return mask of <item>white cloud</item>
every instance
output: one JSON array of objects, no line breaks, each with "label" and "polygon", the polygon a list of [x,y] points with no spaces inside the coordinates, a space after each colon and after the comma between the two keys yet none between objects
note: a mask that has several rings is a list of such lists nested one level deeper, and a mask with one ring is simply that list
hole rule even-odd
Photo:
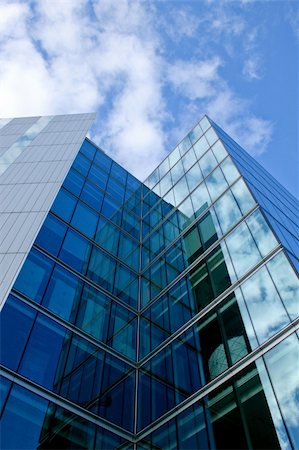
[{"label": "white cloud", "polygon": [[192,62],[180,60],[168,66],[167,78],[174,86],[177,89],[191,100],[210,97],[215,93],[215,82],[219,79],[218,70],[221,64],[221,61],[219,57],[215,57],[208,60],[200,60]]},{"label": "white cloud", "polygon": [[[59,1],[47,0],[37,1],[32,4],[16,1],[2,1],[0,23],[0,99],[0,115],[4,117],[98,111],[98,117],[92,138],[109,153],[141,179],[146,177],[165,155],[172,145],[171,137],[176,136],[178,141],[193,123],[206,112],[245,140],[252,148],[256,145],[263,150],[270,138],[271,128],[267,122],[259,119],[249,112],[248,103],[237,95],[224,80],[221,70],[225,63],[222,58],[210,50],[202,58],[200,50],[184,61],[174,55],[168,55],[161,31],[157,25],[161,22],[156,5],[138,0],[93,0]],[[177,37],[196,39],[208,50],[207,39],[232,35],[241,36],[246,23],[235,14],[231,14],[217,6],[216,13],[208,12],[206,16],[190,17],[189,10],[180,9],[176,17]],[[179,110],[168,111],[165,90],[170,89],[180,105]]]},{"label": "white cloud", "polygon": [[261,79],[263,75],[262,74],[261,63],[260,59],[256,56],[251,56],[245,61],[243,69],[243,75],[247,78],[251,80],[256,80]]}]

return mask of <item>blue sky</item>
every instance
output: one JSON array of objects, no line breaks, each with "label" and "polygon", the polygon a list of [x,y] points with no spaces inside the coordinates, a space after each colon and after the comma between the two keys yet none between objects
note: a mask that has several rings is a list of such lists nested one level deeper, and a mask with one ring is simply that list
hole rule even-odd
[{"label": "blue sky", "polygon": [[84,0],[48,0],[32,1],[2,0],[0,22],[0,116],[5,117],[98,111],[97,120],[91,131],[92,140],[139,178],[143,180],[201,117],[206,113],[229,133],[285,186],[294,194],[298,194],[298,74],[298,60],[299,26],[297,1],[250,1],[196,0],[192,1]]}]

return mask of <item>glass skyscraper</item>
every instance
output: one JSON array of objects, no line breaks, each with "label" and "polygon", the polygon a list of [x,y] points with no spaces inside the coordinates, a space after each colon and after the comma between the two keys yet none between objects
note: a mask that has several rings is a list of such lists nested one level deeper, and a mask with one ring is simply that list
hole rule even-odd
[{"label": "glass skyscraper", "polygon": [[142,184],[86,137],[94,115],[78,115],[6,120],[0,124],[1,248],[1,377],[1,449],[299,449],[299,285],[298,202],[268,173],[221,129],[205,116]]}]

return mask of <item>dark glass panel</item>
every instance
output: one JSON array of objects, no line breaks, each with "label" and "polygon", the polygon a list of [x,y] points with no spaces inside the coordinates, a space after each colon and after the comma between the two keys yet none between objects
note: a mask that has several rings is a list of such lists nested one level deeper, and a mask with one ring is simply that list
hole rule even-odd
[{"label": "dark glass panel", "polygon": [[191,270],[190,280],[196,301],[197,310],[199,311],[204,308],[208,304],[209,304],[214,297],[213,291],[211,283],[209,274],[207,269],[206,264],[201,264],[199,267],[192,271]]},{"label": "dark glass panel", "polygon": [[205,450],[209,448],[208,432],[207,432],[204,409],[200,403],[197,403],[196,406],[193,406],[177,416],[177,431],[179,438],[179,442],[177,448],[184,450],[192,450]]},{"label": "dark glass panel", "polygon": [[142,372],[139,372],[138,399],[138,429],[140,430],[163,414],[168,410],[175,406],[176,403],[175,398],[175,391],[172,387],[153,377],[152,378]]},{"label": "dark glass panel", "polygon": [[224,256],[220,248],[212,252],[207,261],[208,268],[210,273],[211,282],[213,287],[214,293],[215,298],[222,293],[226,288],[230,286],[231,283]]},{"label": "dark glass panel", "polygon": [[215,448],[220,449],[225,449],[230,450],[234,449],[239,450],[248,448],[244,427],[240,410],[238,408],[234,392],[233,386],[229,385],[225,385],[212,393],[209,397],[207,404],[215,442]]},{"label": "dark glass panel", "polygon": [[[177,433],[177,424],[175,419],[172,419],[150,435],[151,442],[142,442],[143,446],[140,447],[142,449],[157,449],[178,450]],[[149,438],[145,438],[146,440]]]},{"label": "dark glass panel", "polygon": [[2,414],[2,412],[4,408],[12,383],[8,380],[2,376],[0,376],[0,417]]},{"label": "dark glass panel", "polygon": [[49,280],[54,264],[50,259],[33,248],[30,252],[26,259],[18,276],[14,284],[14,289],[20,292],[39,303],[40,303]]},{"label": "dark glass panel", "polygon": [[134,426],[134,400],[133,402],[134,394],[135,380],[134,373],[126,377],[123,381],[113,386],[111,382],[111,389],[107,389],[102,396],[99,402],[99,415],[116,424],[124,428],[133,432]]},{"label": "dark glass panel", "polygon": [[138,290],[138,276],[124,267],[119,264],[116,269],[115,280],[113,288],[113,293],[122,300],[135,308],[137,306]]},{"label": "dark glass panel", "polygon": [[134,237],[139,240],[140,232],[140,222],[139,218],[138,218],[127,210],[123,210],[122,223],[122,228]]},{"label": "dark glass panel", "polygon": [[97,449],[108,450],[117,449],[128,450],[131,448],[129,443],[125,444],[123,438],[106,430],[102,428],[97,427],[96,436],[95,447],[93,448]]},{"label": "dark glass panel", "polygon": [[222,336],[218,321],[217,314],[213,313],[208,316],[202,323],[199,323],[198,328],[200,340],[202,351],[203,363],[207,382],[214,378],[228,368],[228,363]]},{"label": "dark glass panel", "polygon": [[229,298],[220,309],[221,321],[223,324],[225,340],[226,340],[226,351],[230,354],[228,355],[229,361],[229,365],[234,364],[247,354],[250,350],[250,346],[242,318],[240,312],[238,305],[234,296]]},{"label": "dark glass panel", "polygon": [[211,212],[208,212],[203,216],[197,224],[199,228],[201,237],[203,244],[205,250],[211,246],[218,238],[215,226],[215,218],[213,218]]},{"label": "dark glass panel", "polygon": [[236,381],[237,391],[240,401],[242,410],[244,414],[250,442],[253,449],[271,449],[276,450],[281,449],[277,436],[269,408],[258,374],[255,368],[245,374]]},{"label": "dark glass panel", "polygon": [[193,262],[198,256],[203,253],[203,250],[201,241],[199,231],[196,225],[194,225],[183,237],[183,241],[185,249],[185,257],[186,257],[189,264]]},{"label": "dark glass panel", "polygon": [[1,358],[1,363],[5,365],[11,369],[16,370],[23,353],[24,349],[36,315],[35,311],[10,295],[5,304],[1,313],[1,325],[0,329],[1,341],[1,350],[0,354]]}]

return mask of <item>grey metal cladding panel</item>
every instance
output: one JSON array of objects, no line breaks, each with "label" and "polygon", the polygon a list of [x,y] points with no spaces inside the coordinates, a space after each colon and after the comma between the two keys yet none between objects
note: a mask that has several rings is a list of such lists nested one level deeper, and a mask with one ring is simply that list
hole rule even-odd
[{"label": "grey metal cladding panel", "polygon": [[[9,135],[4,135],[0,136],[0,148],[3,149],[8,149],[11,145],[17,141],[17,139],[23,134],[7,134]],[[5,153],[4,152],[2,149],[1,154]]]},{"label": "grey metal cladding panel", "polygon": [[[78,152],[95,116],[94,114],[84,114],[80,115],[54,117],[49,123],[10,165],[0,177],[0,211],[1,215],[0,226],[1,235],[0,256],[1,265],[0,276],[0,307],[5,300],[47,214],[69,170],[74,159]],[[26,130],[32,125],[33,117],[31,121],[27,118]],[[53,121],[52,132],[46,132]],[[22,126],[22,119],[17,124]],[[40,118],[34,118],[35,121]]]},{"label": "grey metal cladding panel", "polygon": [[24,134],[39,118],[40,117],[32,117],[30,118],[24,118],[16,119],[18,118],[13,119],[5,126],[0,130],[0,136],[2,136],[11,135],[11,134],[20,136]]},{"label": "grey metal cladding panel", "polygon": [[0,283],[0,309],[3,307],[5,300],[18,273],[24,260],[25,260],[26,254],[24,253],[7,253],[0,256],[0,272],[1,276]]}]

